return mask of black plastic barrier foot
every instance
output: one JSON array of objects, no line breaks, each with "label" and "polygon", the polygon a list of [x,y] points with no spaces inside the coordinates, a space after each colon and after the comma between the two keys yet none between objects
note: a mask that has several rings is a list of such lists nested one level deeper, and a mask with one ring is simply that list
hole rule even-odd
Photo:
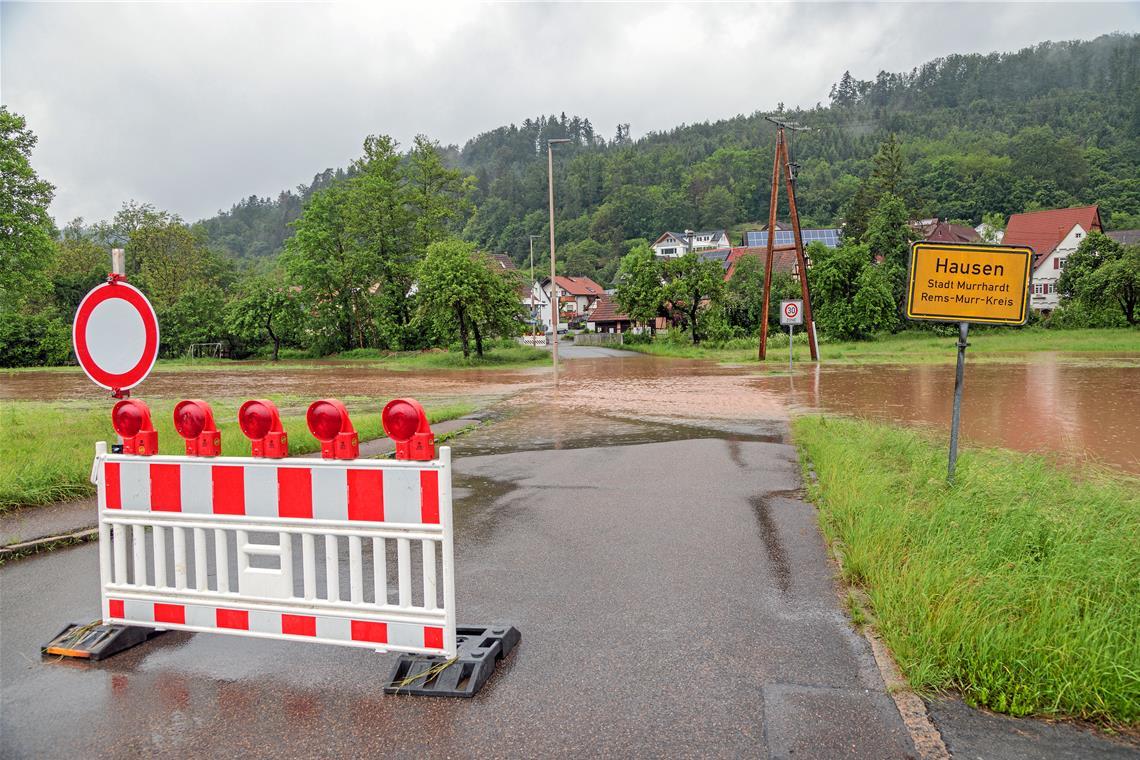
[{"label": "black plastic barrier foot", "polygon": [[402,655],[397,662],[384,689],[385,693],[470,698],[480,690],[493,673],[497,662],[509,655],[522,638],[520,632],[514,626],[457,626],[457,657],[452,661],[440,656]]},{"label": "black plastic barrier foot", "polygon": [[59,656],[99,661],[142,643],[164,632],[148,627],[117,624],[105,624],[97,621],[89,624],[69,624],[46,645],[40,649],[43,656]]}]

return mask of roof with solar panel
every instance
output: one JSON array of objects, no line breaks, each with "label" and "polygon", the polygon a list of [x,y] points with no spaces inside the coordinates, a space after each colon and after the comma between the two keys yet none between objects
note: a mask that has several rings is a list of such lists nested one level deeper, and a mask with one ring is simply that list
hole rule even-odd
[{"label": "roof with solar panel", "polygon": [[[837,228],[821,228],[817,229],[801,229],[802,239],[805,246],[817,241],[831,248],[837,248],[841,241],[841,230]],[[745,232],[743,243],[745,247],[767,247],[768,234],[766,230]],[[777,229],[774,242],[775,246],[794,245],[794,234],[792,230]]]}]

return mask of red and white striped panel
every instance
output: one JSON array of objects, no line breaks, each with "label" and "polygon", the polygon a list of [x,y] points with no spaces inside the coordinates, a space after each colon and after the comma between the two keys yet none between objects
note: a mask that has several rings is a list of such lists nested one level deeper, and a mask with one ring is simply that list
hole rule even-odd
[{"label": "red and white striped panel", "polygon": [[368,620],[328,615],[292,614],[261,610],[194,604],[155,602],[111,597],[106,599],[105,622],[140,624],[161,628],[216,631],[222,633],[292,639],[373,648],[416,651],[433,650],[444,651],[444,627],[402,622]]},{"label": "red and white striped panel", "polygon": [[440,481],[438,469],[400,467],[380,468],[268,462],[229,464],[198,460],[186,462],[152,462],[133,457],[129,460],[104,461],[104,508],[131,511],[172,512],[276,518],[302,518],[338,521],[358,521],[438,525],[440,521]]}]

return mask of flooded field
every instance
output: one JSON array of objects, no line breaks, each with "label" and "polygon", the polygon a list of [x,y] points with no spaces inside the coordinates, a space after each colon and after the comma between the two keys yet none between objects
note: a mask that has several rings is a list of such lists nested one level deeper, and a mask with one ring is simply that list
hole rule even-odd
[{"label": "flooded field", "polygon": [[[425,403],[444,403],[460,399],[468,399],[480,404],[493,402],[526,388],[546,382],[546,372],[541,367],[522,370],[404,371],[318,362],[305,367],[275,367],[268,363],[252,367],[245,365],[232,368],[157,368],[132,394],[141,399],[201,398],[207,400],[252,398],[262,396],[284,396],[316,399],[324,397],[365,398],[383,400],[401,396],[413,396]],[[6,400],[61,401],[99,401],[108,398],[108,392],[97,388],[79,371],[46,370],[11,372],[0,375],[0,403]]]},{"label": "flooded field", "polygon": [[[799,411],[823,411],[949,431],[955,368],[944,365],[799,365],[794,373],[764,373],[745,367],[724,367],[705,362],[641,357],[568,361],[557,386],[530,387],[502,405],[513,412],[509,419],[481,431],[461,445],[474,453],[526,441],[526,448],[593,446],[606,439],[633,442],[728,433],[743,440],[769,440],[781,426],[771,424]],[[1102,363],[1060,354],[1035,354],[1021,361],[967,365],[961,433],[965,442],[1031,452],[1055,452],[1067,458],[1096,461],[1140,474],[1140,357],[1118,357]]]},{"label": "flooded field", "polygon": [[[316,364],[306,368],[158,369],[137,392],[138,398],[244,398],[273,394],[316,399],[325,396],[382,400],[406,394],[429,404],[463,399],[491,409],[500,419],[457,445],[470,454],[510,448],[568,448],[612,442],[636,442],[728,433],[743,440],[769,440],[780,435],[782,421],[795,412],[817,410],[948,430],[955,371],[947,365],[800,365],[793,374],[615,352],[615,357],[565,361],[556,386],[547,367],[521,370],[395,371],[370,367]],[[1038,353],[1001,362],[968,364],[963,409],[963,437],[966,442],[1101,461],[1134,473],[1140,470],[1140,355],[1093,360],[1073,355]],[[6,400],[88,400],[96,402],[107,397],[78,372],[13,372],[0,376],[0,403]]]}]

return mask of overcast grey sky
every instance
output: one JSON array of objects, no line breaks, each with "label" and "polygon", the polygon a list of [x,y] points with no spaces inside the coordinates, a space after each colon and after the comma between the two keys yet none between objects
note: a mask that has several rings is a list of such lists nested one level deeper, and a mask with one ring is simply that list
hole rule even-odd
[{"label": "overcast grey sky", "polygon": [[633,135],[770,108],[778,102],[808,106],[827,99],[828,88],[847,69],[865,79],[882,69],[901,71],[950,52],[1011,51],[1043,40],[1088,39],[1111,31],[1140,31],[1140,4],[899,4],[875,5],[790,4],[439,4],[420,1],[400,4],[298,3],[182,3],[40,4],[3,2],[0,6],[0,92],[4,104],[24,115],[40,140],[32,161],[41,175],[58,186],[52,212],[60,224],[78,215],[92,221],[109,217],[127,198],[152,203],[194,221],[251,194],[273,195],[354,158],[367,133],[389,133],[406,146],[416,133],[458,145],[479,132],[542,113],[580,114],[609,138],[618,122],[631,122]]}]

